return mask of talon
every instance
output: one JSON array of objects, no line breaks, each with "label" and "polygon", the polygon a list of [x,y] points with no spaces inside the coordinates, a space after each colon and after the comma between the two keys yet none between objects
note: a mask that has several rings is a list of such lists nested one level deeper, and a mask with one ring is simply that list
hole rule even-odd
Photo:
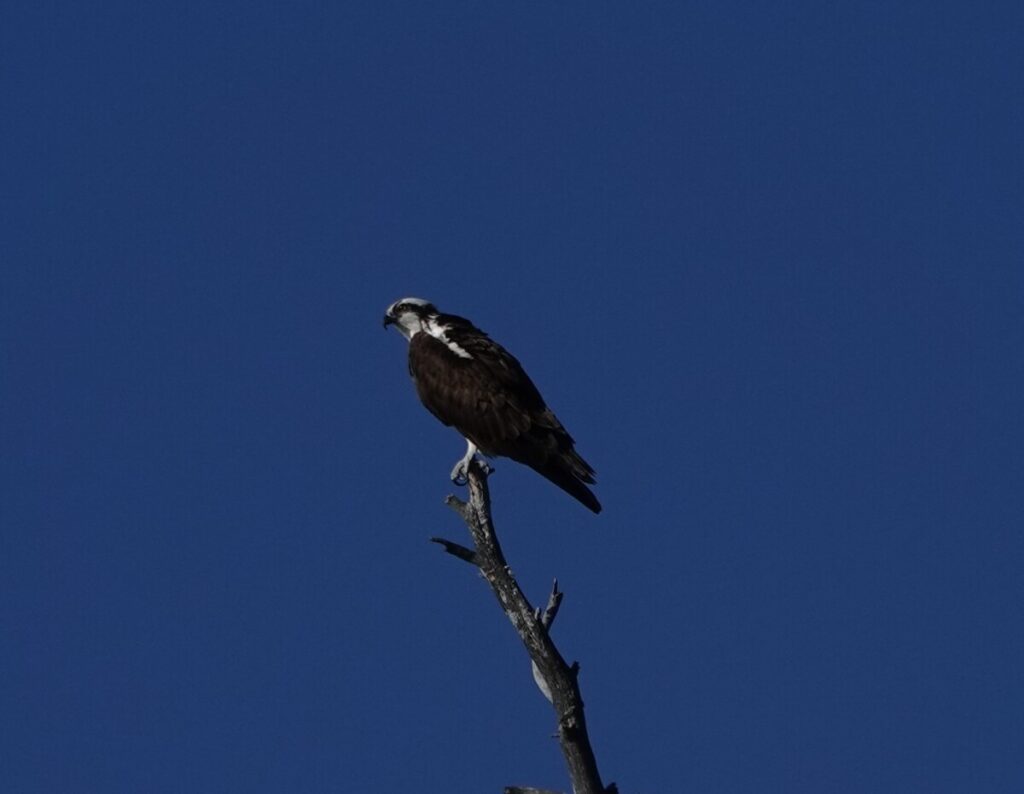
[{"label": "talon", "polygon": [[464,486],[468,484],[467,467],[464,461],[460,460],[453,469],[450,475],[451,481],[458,486]]},{"label": "talon", "polygon": [[467,440],[467,450],[465,455],[457,462],[450,475],[452,482],[457,485],[463,486],[468,484],[468,471],[471,464],[477,451],[476,446],[471,442]]}]

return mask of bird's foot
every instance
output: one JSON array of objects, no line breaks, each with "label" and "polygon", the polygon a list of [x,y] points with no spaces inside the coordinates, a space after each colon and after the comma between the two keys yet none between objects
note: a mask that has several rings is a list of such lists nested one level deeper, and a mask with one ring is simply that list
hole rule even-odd
[{"label": "bird's foot", "polygon": [[451,472],[450,477],[452,482],[459,486],[464,486],[468,484],[468,474],[469,468],[475,460],[480,467],[485,477],[491,474],[496,470],[487,461],[479,457],[467,457],[459,460]]},{"label": "bird's foot", "polygon": [[468,467],[471,459],[460,459],[452,470],[450,476],[451,480],[455,485],[462,486],[468,484]]}]

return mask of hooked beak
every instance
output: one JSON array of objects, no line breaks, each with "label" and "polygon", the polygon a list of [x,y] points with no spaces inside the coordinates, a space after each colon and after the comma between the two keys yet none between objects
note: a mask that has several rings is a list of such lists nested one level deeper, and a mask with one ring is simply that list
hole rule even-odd
[{"label": "hooked beak", "polygon": [[396,320],[391,316],[386,314],[383,318],[383,327],[387,330],[387,326],[396,322]]}]

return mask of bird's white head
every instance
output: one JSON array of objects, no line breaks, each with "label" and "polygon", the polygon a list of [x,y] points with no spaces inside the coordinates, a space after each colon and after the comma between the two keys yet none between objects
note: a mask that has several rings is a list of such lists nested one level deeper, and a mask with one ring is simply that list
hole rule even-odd
[{"label": "bird's white head", "polygon": [[387,308],[383,321],[385,328],[389,325],[395,325],[404,336],[409,339],[424,328],[429,318],[438,314],[437,309],[429,301],[419,298],[407,297],[396,301]]}]

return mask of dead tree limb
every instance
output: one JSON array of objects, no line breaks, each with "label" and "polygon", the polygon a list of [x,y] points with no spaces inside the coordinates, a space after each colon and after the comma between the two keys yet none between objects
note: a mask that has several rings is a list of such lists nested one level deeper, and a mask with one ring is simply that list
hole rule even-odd
[{"label": "dead tree limb", "polygon": [[[430,538],[444,547],[445,551],[479,568],[520,637],[530,657],[538,686],[552,704],[557,717],[559,740],[575,794],[615,794],[614,783],[606,788],[602,783],[587,731],[583,702],[577,681],[578,663],[567,664],[549,636],[548,630],[563,598],[556,581],[545,610],[534,609],[519,587],[504,557],[492,521],[486,471],[474,460],[468,471],[469,500],[465,502],[451,495],[445,502],[456,511],[469,528],[475,551],[454,542],[440,538]],[[531,791],[528,787],[514,790]]]}]

